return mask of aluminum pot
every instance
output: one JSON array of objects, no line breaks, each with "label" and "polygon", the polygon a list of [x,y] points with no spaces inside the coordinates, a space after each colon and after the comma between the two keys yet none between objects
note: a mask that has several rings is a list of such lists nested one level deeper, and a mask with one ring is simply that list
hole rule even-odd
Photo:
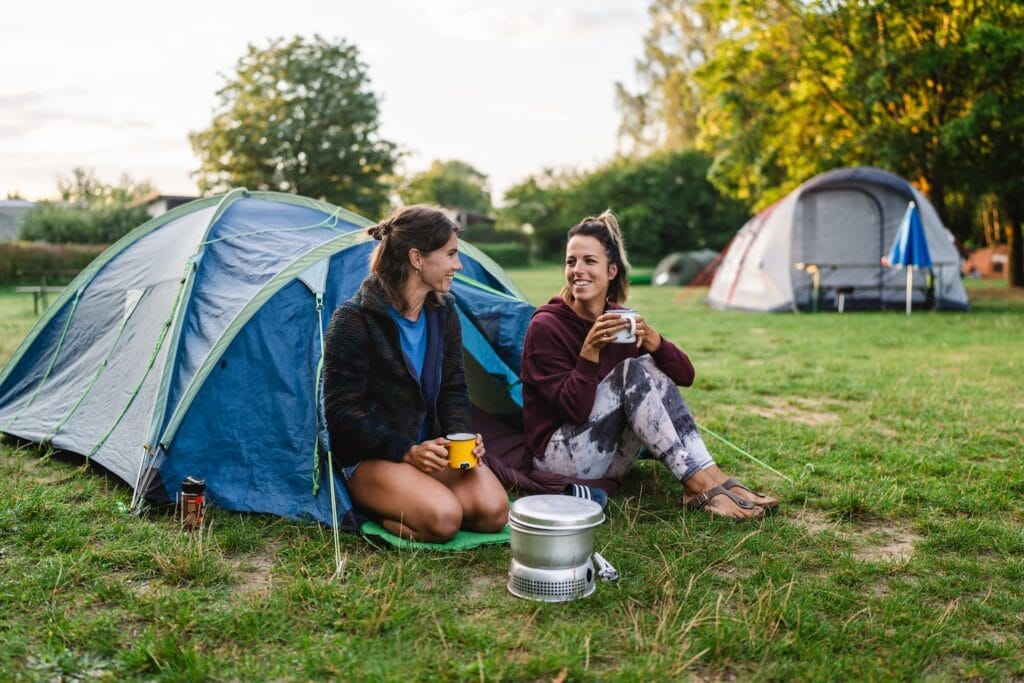
[{"label": "aluminum pot", "polygon": [[594,529],[605,521],[605,516],[600,506],[592,501],[561,495],[538,495],[525,497],[515,501],[510,510],[509,517],[512,556],[520,564],[535,568],[546,569],[574,568],[588,562],[593,549]]}]

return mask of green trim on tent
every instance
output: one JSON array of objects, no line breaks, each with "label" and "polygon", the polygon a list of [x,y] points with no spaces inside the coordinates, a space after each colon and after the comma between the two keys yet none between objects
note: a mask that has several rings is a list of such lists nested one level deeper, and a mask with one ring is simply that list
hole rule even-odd
[{"label": "green trim on tent", "polygon": [[519,301],[523,300],[514,295],[503,292],[476,281],[458,272],[455,275],[455,279],[461,283],[465,284],[497,296],[515,301]]},{"label": "green trim on tent", "polygon": [[[186,271],[186,275],[182,280],[177,293],[176,298],[169,315],[162,327],[155,346],[151,353],[146,368],[127,402],[121,412],[113,423],[85,457],[90,460],[106,442],[128,412],[145,383],[150,371],[158,358],[166,338],[168,329],[172,320],[176,315],[183,301],[182,292],[190,273]],[[186,270],[194,272],[197,266],[192,258],[186,262]]]},{"label": "green trim on tent", "polygon": [[522,300],[527,302],[527,298],[520,288],[509,278],[505,274],[500,266],[482,251],[476,247],[460,239],[458,241],[460,250],[464,252],[478,262],[487,271],[507,288]]},{"label": "green trim on tent", "polygon": [[278,201],[316,210],[322,211],[328,214],[333,214],[360,227],[370,227],[376,223],[345,209],[323,201],[317,200],[302,196],[283,193],[264,191],[247,191],[250,197],[258,199]]},{"label": "green trim on tent", "polygon": [[106,250],[76,276],[72,281],[58,296],[8,360],[4,369],[0,374],[0,384],[2,384],[38,335],[76,292],[86,286],[105,265],[134,243],[165,224],[197,210],[201,210],[220,201],[219,196],[194,201],[178,207],[143,224],[123,237]]},{"label": "green trim on tent", "polygon": [[188,408],[205,381],[239,331],[274,294],[316,262],[329,257],[345,248],[373,239],[364,233],[351,232],[317,246],[296,259],[270,279],[239,312],[225,328],[221,335],[211,347],[203,362],[196,371],[158,439],[156,433],[162,420],[154,417],[147,442],[165,448],[174,435]]},{"label": "green trim on tent", "polygon": [[[162,418],[166,410],[167,390],[178,353],[178,349],[185,316],[188,310],[195,281],[195,276],[199,269],[206,240],[211,230],[219,219],[234,202],[249,195],[247,189],[239,188],[227,193],[221,197],[216,209],[203,232],[203,235],[193,254],[188,260],[192,266],[186,270],[182,280],[185,289],[178,293],[185,305],[176,304],[169,337],[170,342],[155,396],[155,401],[151,415],[151,425]],[[142,443],[153,444],[152,434]],[[161,341],[165,338],[161,334]],[[153,427],[148,431],[152,433]]]},{"label": "green trim on tent", "polygon": [[50,442],[56,437],[57,433],[71,418],[82,404],[93,388],[106,368],[110,358],[122,337],[128,323],[132,318],[144,295],[141,295],[135,302],[130,311],[123,319],[114,339],[85,389],[72,407],[58,423],[39,443],[45,443]]}]

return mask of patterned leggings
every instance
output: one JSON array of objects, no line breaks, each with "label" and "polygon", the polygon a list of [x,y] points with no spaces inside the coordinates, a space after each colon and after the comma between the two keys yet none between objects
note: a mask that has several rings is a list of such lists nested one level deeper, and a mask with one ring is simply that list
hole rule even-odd
[{"label": "patterned leggings", "polygon": [[656,365],[650,356],[645,355],[619,363],[598,385],[594,405],[589,419],[582,425],[565,424],[552,435],[543,458],[534,460],[535,469],[583,479],[621,477],[634,466],[642,446],[646,446],[653,456],[666,465],[677,479],[684,482],[696,473],[715,464],[698,432],[694,421],[675,384]]}]

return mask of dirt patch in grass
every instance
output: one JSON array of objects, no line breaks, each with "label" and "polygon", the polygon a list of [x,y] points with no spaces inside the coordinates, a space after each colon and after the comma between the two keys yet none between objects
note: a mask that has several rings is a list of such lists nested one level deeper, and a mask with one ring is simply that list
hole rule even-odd
[{"label": "dirt patch in grass", "polygon": [[923,539],[920,535],[897,527],[879,524],[873,524],[861,528],[849,534],[856,539],[863,540],[864,544],[856,548],[854,552],[855,557],[863,561],[878,562],[906,562],[911,558],[915,545]]},{"label": "dirt patch in grass", "polygon": [[970,289],[968,295],[969,299],[973,301],[994,301],[1019,302],[1024,301],[1024,289],[1020,288],[1000,287],[991,287],[983,289]]},{"label": "dirt patch in grass", "polygon": [[726,580],[742,580],[750,578],[753,574],[753,570],[749,568],[742,568],[731,565],[720,564],[714,567],[712,574],[719,578]]},{"label": "dirt patch in grass", "polygon": [[681,303],[698,302],[706,296],[708,289],[701,287],[684,287],[679,290],[672,299],[677,304]]},{"label": "dirt patch in grass", "polygon": [[780,419],[810,426],[819,426],[838,422],[840,416],[837,411],[845,410],[846,406],[843,402],[828,398],[791,397],[776,405],[768,406],[747,406],[742,409],[768,419]]},{"label": "dirt patch in grass", "polygon": [[499,585],[504,586],[504,581],[497,578],[492,575],[487,574],[485,575],[475,575],[468,578],[468,584],[466,590],[466,597],[474,601],[482,599],[489,593],[495,590],[495,586]]},{"label": "dirt patch in grass", "polygon": [[852,529],[832,520],[823,512],[804,508],[796,513],[791,519],[812,534],[822,533],[826,531],[853,542],[854,548],[854,556],[861,561],[898,563],[907,561],[911,558],[915,545],[923,539],[920,535],[891,523],[876,522],[858,525]]},{"label": "dirt patch in grass", "polygon": [[876,423],[876,424],[871,425],[871,430],[880,435],[890,439],[898,437],[899,433],[894,429],[885,425]]},{"label": "dirt patch in grass", "polygon": [[837,524],[824,513],[819,511],[807,508],[803,508],[790,518],[793,522],[803,527],[813,534],[820,533],[826,531],[835,531]]},{"label": "dirt patch in grass", "polygon": [[275,543],[256,553],[249,553],[224,559],[229,565],[236,580],[235,588],[238,593],[244,595],[266,595],[270,593],[273,582],[273,568],[278,547]]}]

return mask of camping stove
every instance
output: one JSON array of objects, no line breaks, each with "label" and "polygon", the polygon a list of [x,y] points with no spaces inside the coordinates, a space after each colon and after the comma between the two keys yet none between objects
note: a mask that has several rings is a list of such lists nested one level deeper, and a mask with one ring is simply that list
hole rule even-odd
[{"label": "camping stove", "polygon": [[566,568],[539,568],[527,566],[513,559],[509,571],[508,591],[515,596],[538,601],[555,602],[569,601],[589,596],[596,590],[595,571],[592,561],[588,558],[585,562],[576,567]]},{"label": "camping stove", "polygon": [[591,595],[595,589],[595,570],[592,558],[594,529],[605,520],[602,508],[592,501],[561,495],[537,495],[522,498],[513,503],[509,513],[512,559],[509,571],[508,591],[517,597],[550,602],[568,601]]}]

